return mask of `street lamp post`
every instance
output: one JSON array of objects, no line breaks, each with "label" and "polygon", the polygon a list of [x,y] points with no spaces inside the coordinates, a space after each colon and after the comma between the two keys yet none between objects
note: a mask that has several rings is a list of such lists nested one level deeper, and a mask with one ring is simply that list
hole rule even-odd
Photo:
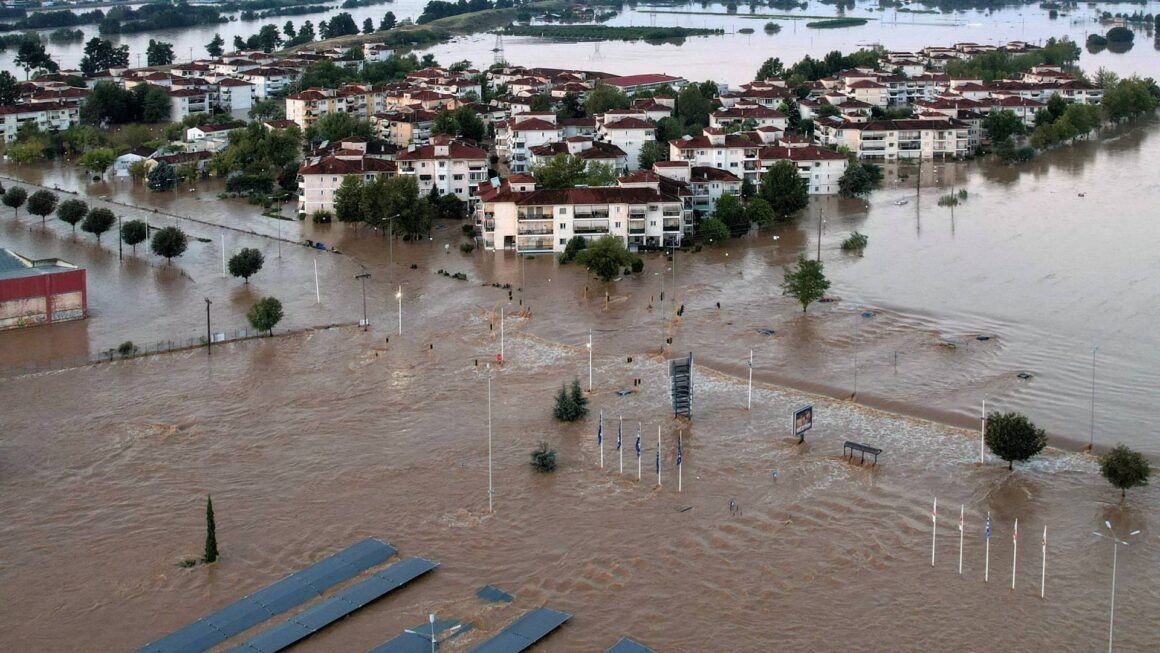
[{"label": "street lamp post", "polygon": [[398,303],[398,334],[401,335],[402,333],[402,301],[401,284],[400,284],[397,291],[396,296]]},{"label": "street lamp post", "polygon": [[588,389],[590,393],[593,388],[593,338],[592,331],[590,328],[587,346],[589,357],[589,378]]},{"label": "street lamp post", "polygon": [[431,652],[435,653],[436,649],[435,626],[435,613],[429,613],[429,622],[431,629]]},{"label": "street lamp post", "polygon": [[1093,347],[1092,352],[1092,366],[1091,401],[1089,445],[1089,452],[1094,453],[1094,416],[1096,392],[1096,366],[1096,354],[1099,349],[1099,345]]},{"label": "street lamp post", "polygon": [[123,244],[124,240],[123,233],[122,220],[122,216],[118,214],[117,218],[118,224],[118,255],[119,261],[123,261]]},{"label": "street lamp post", "polygon": [[[1092,533],[1099,537],[1113,540],[1113,564],[1111,588],[1111,599],[1109,623],[1108,646],[1108,652],[1111,653],[1113,649],[1114,623],[1115,597],[1115,589],[1116,573],[1118,553],[1118,546],[1122,545],[1128,546],[1128,542],[1120,539],[1116,536],[1110,521],[1105,520],[1104,524],[1108,531],[1106,534],[1096,531]],[[1136,530],[1129,533],[1128,537],[1138,535],[1140,531]]]},{"label": "street lamp post", "polygon": [[362,282],[363,319],[362,325],[365,332],[369,323],[367,316],[367,307],[365,291],[365,280],[371,276],[369,272],[362,272],[354,276],[354,278]]},{"label": "street lamp post", "polygon": [[490,363],[487,367],[488,414],[488,499],[489,513],[493,513],[493,477],[492,454],[492,403],[491,382],[492,376],[490,368]]},{"label": "street lamp post", "polygon": [[206,318],[207,340],[207,355],[212,355],[212,339],[210,317],[210,307],[212,303],[210,299],[205,297],[206,309]]}]

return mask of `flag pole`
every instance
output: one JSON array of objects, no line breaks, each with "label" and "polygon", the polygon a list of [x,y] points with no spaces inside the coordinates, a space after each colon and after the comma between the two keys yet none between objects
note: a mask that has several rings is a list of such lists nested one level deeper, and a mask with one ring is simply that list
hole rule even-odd
[{"label": "flag pole", "polygon": [[932,511],[932,545],[931,566],[935,566],[935,549],[937,530],[937,496],[934,500]]},{"label": "flag pole", "polygon": [[985,553],[985,574],[984,581],[989,582],[989,553],[990,519],[989,511],[986,516],[985,535],[986,544]]},{"label": "flag pole", "polygon": [[1013,557],[1012,580],[1012,585],[1011,590],[1015,589],[1017,555],[1017,533],[1018,519],[1016,518],[1014,523],[1013,540]]},{"label": "flag pole", "polygon": [[660,453],[661,443],[661,426],[658,424],[658,442],[656,454],[657,487],[662,485]]},{"label": "flag pole", "polygon": [[962,576],[963,545],[964,533],[964,517],[965,505],[961,505],[960,514],[959,530],[960,534],[959,568],[959,575]]},{"label": "flag pole", "polygon": [[1047,528],[1045,524],[1042,542],[1042,560],[1041,583],[1041,599],[1044,598],[1045,588],[1046,558],[1046,538]]},{"label": "flag pole", "polygon": [[980,444],[980,464],[985,464],[985,441],[986,419],[986,396],[985,394],[982,403],[981,421]]},{"label": "flag pole", "polygon": [[678,439],[678,453],[677,457],[678,479],[678,492],[682,492],[683,478],[682,442],[683,434],[680,430],[679,432]]},{"label": "flag pole", "polygon": [[748,391],[747,410],[751,410],[752,404],[753,375],[753,350],[751,349],[749,357],[749,382]]},{"label": "flag pole", "polygon": [[622,440],[623,420],[623,416],[620,416],[618,428],[618,436],[617,445],[619,460],[620,475],[623,475],[623,451]]},{"label": "flag pole", "polygon": [[500,306],[500,357],[499,362],[502,366],[504,355],[504,307]]},{"label": "flag pole", "polygon": [[314,277],[316,289],[316,303],[320,303],[320,289],[319,282],[317,261],[317,257],[315,257],[314,262]]},{"label": "flag pole", "polygon": [[600,456],[600,468],[603,469],[604,467],[604,451],[603,447],[602,426],[602,412],[601,410],[599,419],[600,421],[598,427],[598,440]]},{"label": "flag pole", "polygon": [[636,450],[638,466],[638,470],[637,479],[639,483],[642,477],[641,470],[641,431],[642,427],[640,422],[638,422],[638,433],[636,443]]}]

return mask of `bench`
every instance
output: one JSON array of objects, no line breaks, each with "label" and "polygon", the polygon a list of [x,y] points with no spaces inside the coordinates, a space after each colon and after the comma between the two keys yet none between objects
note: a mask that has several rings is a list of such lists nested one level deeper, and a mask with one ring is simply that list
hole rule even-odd
[{"label": "bench", "polygon": [[[876,465],[878,455],[882,453],[882,449],[851,441],[845,441],[843,448],[843,457],[848,455],[852,458],[853,452],[861,452],[860,466],[864,463],[866,454],[871,454],[874,458],[873,464]],[[847,455],[847,449],[849,452]]]}]

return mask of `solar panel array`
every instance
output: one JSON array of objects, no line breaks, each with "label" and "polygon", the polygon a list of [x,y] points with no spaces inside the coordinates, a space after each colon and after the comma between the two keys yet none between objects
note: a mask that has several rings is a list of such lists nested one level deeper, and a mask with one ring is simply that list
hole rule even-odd
[{"label": "solar panel array", "polygon": [[403,633],[372,649],[369,653],[428,653],[432,650],[431,639],[436,638],[439,646],[445,641],[471,630],[472,626],[468,624],[463,624],[455,619],[439,619],[432,623],[424,623],[408,629]]},{"label": "solar panel array", "polygon": [[518,653],[524,650],[557,628],[571,618],[570,614],[548,608],[540,608],[525,614],[495,636],[472,649],[472,653]]},{"label": "solar panel array", "polygon": [[605,653],[655,653],[653,650],[628,638],[623,638]]},{"label": "solar panel array", "polygon": [[240,653],[275,653],[303,639],[434,569],[437,564],[422,558],[412,557],[401,561],[295,615],[286,621],[255,636],[231,650]]},{"label": "solar panel array", "polygon": [[397,552],[393,547],[375,538],[369,537],[353,545],[204,617],[189,625],[141,648],[137,653],[200,653],[213,647],[265,620],[319,596],[328,589],[390,559]]}]

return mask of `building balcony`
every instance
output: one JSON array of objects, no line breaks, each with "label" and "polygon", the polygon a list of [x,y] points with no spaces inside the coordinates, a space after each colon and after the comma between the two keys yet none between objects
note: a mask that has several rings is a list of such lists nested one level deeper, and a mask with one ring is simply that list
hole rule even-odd
[{"label": "building balcony", "polygon": [[549,252],[553,250],[553,243],[552,238],[548,238],[532,236],[517,236],[517,251],[522,252]]},{"label": "building balcony", "polygon": [[517,234],[524,235],[551,235],[553,232],[553,225],[550,223],[527,223],[517,225]]},{"label": "building balcony", "polygon": [[667,218],[663,220],[663,230],[667,232],[668,231],[680,231],[681,227],[681,220],[678,218]]},{"label": "building balcony", "polygon": [[539,211],[520,211],[517,215],[517,220],[521,221],[532,220],[552,220],[552,214]]},{"label": "building balcony", "polygon": [[575,220],[573,224],[573,232],[579,234],[608,233],[609,229],[609,224],[608,220]]}]

